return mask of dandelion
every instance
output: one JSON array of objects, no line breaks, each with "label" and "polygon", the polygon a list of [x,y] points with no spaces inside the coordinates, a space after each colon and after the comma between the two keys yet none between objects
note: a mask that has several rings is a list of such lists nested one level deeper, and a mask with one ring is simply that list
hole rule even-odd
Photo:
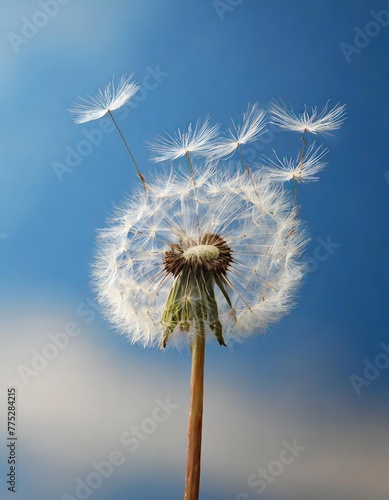
[{"label": "dandelion", "polygon": [[[93,269],[94,283],[101,306],[107,318],[130,342],[146,346],[166,347],[188,345],[192,355],[185,500],[197,500],[199,495],[205,346],[206,340],[215,340],[222,346],[241,341],[255,334],[262,333],[293,308],[296,293],[306,271],[301,257],[308,240],[305,230],[299,219],[295,193],[294,201],[281,181],[308,182],[324,167],[323,158],[327,151],[313,145],[306,148],[305,131],[321,132],[338,128],[344,119],[344,106],[337,106],[327,113],[326,107],[318,116],[315,108],[310,116],[306,110],[300,118],[275,103],[271,109],[274,122],[285,128],[302,131],[303,148],[297,159],[275,157],[261,170],[251,171],[243,157],[241,146],[257,139],[265,128],[265,114],[256,103],[248,108],[238,126],[233,121],[226,137],[216,142],[219,125],[210,126],[209,118],[173,136],[159,137],[150,147],[156,161],[174,160],[186,156],[190,170],[181,167],[157,173],[144,189],[135,188],[122,207],[116,209],[108,228],[99,232],[98,250]],[[232,154],[239,150],[244,168],[223,165],[212,161]],[[208,159],[195,169],[190,157],[191,153]]]},{"label": "dandelion", "polygon": [[156,155],[151,158],[155,162],[160,162],[174,160],[184,156],[188,156],[189,152],[201,156],[206,156],[210,153],[214,139],[217,137],[219,125],[210,126],[209,122],[210,118],[209,115],[202,125],[199,119],[193,129],[191,122],[189,125],[187,132],[183,132],[179,129],[176,135],[158,136],[155,142],[148,143],[150,150]]},{"label": "dandelion", "polygon": [[105,114],[118,109],[123,106],[129,103],[130,99],[135,95],[139,88],[138,84],[132,81],[133,74],[128,77],[125,74],[120,80],[119,85],[115,89],[114,79],[110,82],[104,90],[99,89],[96,97],[88,96],[88,99],[80,98],[82,102],[73,105],[69,111],[74,116],[73,121],[78,124],[98,119],[104,116]]},{"label": "dandelion", "polygon": [[186,488],[185,499],[198,499],[200,469],[201,427],[203,396],[203,378],[205,343],[206,338],[215,338],[222,347],[233,340],[239,341],[266,329],[291,309],[296,291],[304,274],[304,265],[298,260],[308,239],[292,208],[287,192],[258,173],[253,174],[253,185],[249,184],[244,171],[235,173],[209,165],[199,171],[200,182],[193,186],[191,174],[177,170],[161,176],[148,184],[148,191],[135,190],[123,207],[117,210],[109,228],[100,233],[98,254],[94,266],[94,278],[99,301],[107,317],[130,342],[147,346],[190,345],[192,350],[191,398],[189,419]]},{"label": "dandelion", "polygon": [[248,105],[247,110],[243,115],[242,122],[237,124],[231,119],[232,124],[230,128],[228,128],[227,137],[223,137],[212,149],[209,156],[212,158],[221,158],[231,156],[243,144],[247,144],[258,139],[259,136],[265,132],[265,111],[260,108],[258,103],[254,103],[253,105]]},{"label": "dandelion", "polygon": [[276,161],[266,158],[265,159],[268,163],[264,166],[263,171],[264,175],[268,176],[270,180],[280,182],[294,181],[301,182],[306,182],[315,181],[319,178],[315,175],[322,170],[326,166],[326,162],[323,161],[323,157],[327,154],[328,150],[326,149],[322,149],[321,146],[315,149],[315,142],[308,147],[303,158],[301,157],[301,153],[295,158],[285,156],[280,159],[274,150]]},{"label": "dandelion", "polygon": [[[190,175],[183,172],[170,173],[149,184],[149,190],[134,193],[123,208],[118,210],[110,228],[100,234],[100,248],[94,271],[95,281],[100,301],[109,319],[133,343],[165,347],[174,336],[192,341],[195,335],[215,336],[222,346],[227,341],[243,338],[266,328],[290,309],[294,292],[303,274],[303,266],[297,262],[306,241],[304,232],[293,215],[286,192],[270,183],[267,177],[253,175],[254,187],[248,184],[243,172],[222,174],[212,166],[204,167],[202,175],[208,181],[191,188]],[[177,187],[174,191],[165,188],[173,184]],[[260,192],[261,204],[255,194]]]},{"label": "dandelion", "polygon": [[288,110],[284,105],[274,101],[271,105],[270,112],[272,120],[271,122],[283,129],[302,133],[309,132],[314,134],[319,133],[326,133],[333,130],[339,129],[346,119],[345,105],[338,104],[328,111],[328,102],[319,114],[316,107],[312,107],[310,113],[305,105],[304,113],[297,115],[292,109]]}]

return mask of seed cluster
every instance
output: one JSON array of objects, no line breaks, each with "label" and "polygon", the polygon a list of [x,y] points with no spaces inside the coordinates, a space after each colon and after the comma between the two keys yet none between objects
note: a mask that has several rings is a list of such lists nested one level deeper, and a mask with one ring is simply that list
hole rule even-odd
[{"label": "seed cluster", "polygon": [[217,234],[205,233],[196,242],[193,238],[181,239],[179,243],[170,244],[170,250],[165,252],[164,265],[166,273],[173,275],[175,279],[168,297],[162,317],[162,322],[164,329],[164,334],[161,345],[162,349],[166,346],[169,339],[177,326],[182,331],[190,332],[190,326],[193,322],[196,333],[203,335],[206,322],[215,335],[220,345],[226,346],[223,336],[223,329],[219,318],[218,307],[215,295],[215,285],[221,290],[228,304],[232,307],[231,301],[228,295],[226,287],[228,280],[226,276],[229,267],[233,261],[231,250],[224,239]]},{"label": "seed cluster", "polygon": [[[221,275],[225,276],[229,267],[233,261],[231,250],[223,238],[217,234],[207,233],[200,237],[198,241],[190,238],[186,241],[182,240],[178,243],[174,243],[170,244],[170,250],[165,252],[164,263],[165,272],[176,277],[184,270],[189,271],[196,271],[200,268],[206,271],[212,271]],[[209,258],[201,257],[189,259],[185,258],[184,253],[189,249],[200,245],[217,247],[219,254],[216,258]]]},{"label": "seed cluster", "polygon": [[100,302],[104,305],[107,315],[130,340],[145,345],[178,345],[182,342],[192,343],[196,335],[215,337],[221,346],[264,330],[292,308],[295,290],[300,283],[305,268],[298,259],[306,242],[306,236],[293,210],[293,203],[286,191],[270,182],[267,177],[244,171],[221,170],[210,163],[198,171],[195,191],[192,174],[183,170],[173,171],[148,182],[147,192],[141,186],[119,210],[110,227],[101,233],[99,252],[94,271]]}]

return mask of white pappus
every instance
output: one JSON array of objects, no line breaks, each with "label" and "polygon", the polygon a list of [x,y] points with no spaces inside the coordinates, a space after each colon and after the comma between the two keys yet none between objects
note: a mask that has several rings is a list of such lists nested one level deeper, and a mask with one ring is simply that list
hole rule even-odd
[{"label": "white pappus", "polygon": [[[303,149],[295,159],[285,157],[268,160],[262,168],[253,170],[244,159],[242,146],[256,140],[265,130],[265,113],[257,103],[249,105],[240,123],[233,122],[224,137],[218,138],[219,125],[210,125],[210,117],[173,135],[159,136],[150,146],[155,161],[172,161],[185,156],[188,165],[157,172],[151,181],[146,182],[111,112],[127,104],[139,87],[130,77],[123,76],[116,89],[113,81],[94,98],[90,97],[71,109],[77,123],[96,119],[109,113],[116,126],[133,161],[142,184],[132,192],[122,207],[117,209],[108,227],[99,233],[97,254],[93,267],[94,286],[106,317],[130,342],[164,347],[186,341],[191,345],[196,334],[216,338],[221,345],[265,331],[273,323],[290,311],[305,271],[301,256],[308,241],[305,230],[298,216],[295,181],[304,182],[317,179],[316,174],[324,168],[326,150],[312,144],[306,149],[305,133],[324,133],[339,128],[345,119],[345,106],[337,105],[328,111],[328,105],[318,114],[316,107],[299,115],[275,102],[270,105],[271,122],[286,130],[302,132]],[[219,161],[239,151],[242,167]],[[283,185],[290,180],[294,183],[294,198]],[[191,156],[203,158],[199,166]]]},{"label": "white pappus", "polygon": [[184,336],[188,339],[197,332],[203,332],[208,336],[215,336],[222,345],[232,339],[238,340],[265,329],[290,310],[296,289],[304,273],[304,266],[299,259],[307,240],[288,193],[257,172],[248,177],[247,173],[210,165],[196,170],[195,184],[190,173],[183,170],[160,174],[148,187],[147,191],[140,189],[134,191],[122,208],[118,209],[109,228],[100,233],[98,254],[94,267],[94,276],[100,302],[108,319],[132,342],[165,347],[171,337],[173,342]]}]

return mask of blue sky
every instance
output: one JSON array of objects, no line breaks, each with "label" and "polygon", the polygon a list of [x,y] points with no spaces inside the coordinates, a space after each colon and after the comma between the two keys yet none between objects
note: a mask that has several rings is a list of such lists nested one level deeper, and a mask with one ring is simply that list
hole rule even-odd
[{"label": "blue sky", "polygon": [[[383,466],[389,459],[383,423],[388,416],[389,369],[380,369],[358,396],[349,378],[354,374],[362,378],[366,359],[374,364],[377,355],[384,353],[380,343],[388,343],[388,239],[389,171],[387,149],[389,92],[388,88],[389,3],[376,0],[220,1],[218,11],[211,0],[81,1],[51,2],[51,17],[41,13],[46,2],[2,0],[0,21],[1,187],[0,241],[3,381],[19,388],[19,416],[20,434],[17,499],[50,500],[75,491],[75,479],[87,476],[92,462],[106,458],[128,422],[140,422],[152,413],[156,398],[177,397],[181,408],[89,497],[98,500],[181,498],[185,456],[187,396],[190,360],[188,353],[144,349],[126,344],[86,301],[93,296],[89,283],[96,233],[138,179],[116,132],[100,134],[101,120],[75,126],[67,111],[78,95],[93,94],[115,76],[132,73],[143,88],[132,106],[116,115],[142,169],[150,176],[154,170],[145,143],[164,130],[171,132],[210,113],[213,122],[227,125],[229,117],[238,117],[250,102],[259,101],[265,108],[272,98],[281,98],[300,113],[305,105],[323,107],[328,99],[347,104],[348,120],[333,136],[317,139],[331,149],[319,182],[299,187],[301,217],[306,221],[312,240],[305,257],[324,256],[307,276],[295,310],[263,335],[227,350],[210,343],[206,361],[206,395],[202,495],[201,499],[258,498],[248,481],[250,474],[279,455],[284,440],[296,438],[307,448],[261,495],[265,499],[344,499],[387,498],[389,492]],[[69,321],[77,321],[82,332],[26,386],[17,366],[31,364],[32,350],[42,351],[50,332],[60,332]],[[255,160],[275,148],[281,154],[298,152],[299,134],[272,131],[246,153]],[[102,137],[71,171],[58,178],[52,164],[66,163],[66,155],[89,137]],[[321,250],[324,241],[336,243],[330,253]],[[1,496],[8,494],[2,477]],[[40,480],[50,471],[47,485]]]}]

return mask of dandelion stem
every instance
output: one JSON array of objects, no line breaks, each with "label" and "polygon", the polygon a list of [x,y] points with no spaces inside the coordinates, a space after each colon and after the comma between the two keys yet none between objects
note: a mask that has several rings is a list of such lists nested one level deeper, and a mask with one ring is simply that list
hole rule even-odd
[{"label": "dandelion stem", "polygon": [[293,188],[294,196],[294,200],[296,207],[297,205],[297,186],[296,181],[294,177],[292,177]]},{"label": "dandelion stem", "polygon": [[196,183],[195,179],[193,166],[191,161],[189,151],[185,151],[187,152],[185,153],[189,166],[192,181],[196,206],[196,211],[195,209],[196,214],[196,218],[198,233],[200,236],[200,226],[198,214],[198,205],[196,197],[197,189]]},{"label": "dandelion stem", "polygon": [[306,129],[305,129],[302,135],[301,139],[303,143],[299,161],[299,170],[301,174],[302,169],[303,169],[305,157],[306,147],[307,142],[305,138],[305,135]]},{"label": "dandelion stem", "polygon": [[141,181],[145,191],[148,189],[146,183],[145,179],[141,172],[133,155],[123,135],[110,109],[108,112],[115,126],[118,131],[123,142],[135,166],[137,171],[137,174]]},{"label": "dandelion stem", "polygon": [[194,171],[190,157],[189,151],[185,151],[187,152],[185,153],[189,166],[189,168],[193,185],[194,191],[195,194],[196,192],[196,184],[194,175]]},{"label": "dandelion stem", "polygon": [[190,157],[189,152],[187,150],[185,154],[189,165],[190,172],[192,177],[193,183],[195,186],[194,176],[194,172]]},{"label": "dandelion stem", "polygon": [[199,327],[194,337],[192,348],[192,361],[190,391],[190,400],[188,430],[188,443],[186,473],[184,500],[198,500],[199,495],[201,452],[202,426],[203,406],[204,359],[205,355],[205,344],[204,325],[201,321]]},{"label": "dandelion stem", "polygon": [[241,147],[240,143],[238,143],[237,149],[238,149],[241,159],[243,165],[245,169],[249,172],[250,170],[244,158]]},{"label": "dandelion stem", "polygon": [[261,209],[265,212],[261,203],[259,195],[255,187],[254,181],[252,175],[251,169],[250,168],[247,164],[244,158],[241,147],[240,143],[238,143],[238,149],[241,159],[243,165],[249,177],[251,183],[253,187],[255,195],[257,196]]},{"label": "dandelion stem", "polygon": [[[301,139],[303,143],[302,149],[300,154],[298,171],[299,170],[300,177],[303,169],[306,151],[306,146],[307,142],[305,138],[306,129],[304,129]],[[295,178],[294,177],[292,178],[294,194],[294,199],[296,207],[297,207],[297,186]]]}]

